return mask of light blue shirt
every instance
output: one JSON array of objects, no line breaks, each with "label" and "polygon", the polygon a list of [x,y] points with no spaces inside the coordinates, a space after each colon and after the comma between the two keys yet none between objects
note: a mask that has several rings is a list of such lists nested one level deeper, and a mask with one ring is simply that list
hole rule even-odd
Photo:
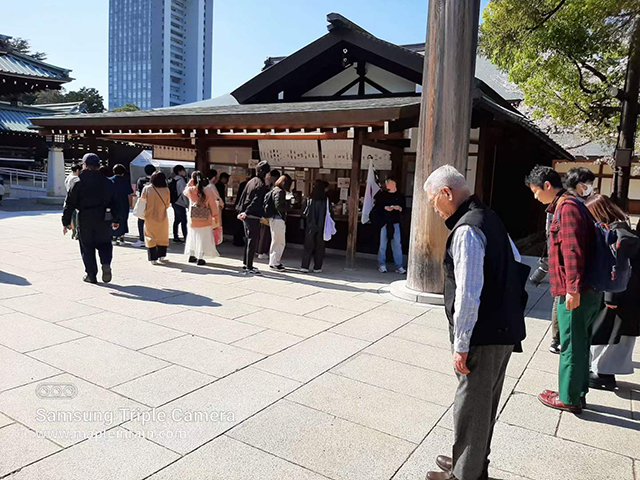
[{"label": "light blue shirt", "polygon": [[[477,322],[480,303],[480,297],[484,283],[484,260],[487,240],[481,230],[468,225],[462,225],[455,230],[450,247],[449,253],[453,259],[456,287],[454,307],[454,351],[461,353],[468,352],[474,327]],[[514,243],[509,238],[513,253],[516,261],[521,262],[521,257]]]}]

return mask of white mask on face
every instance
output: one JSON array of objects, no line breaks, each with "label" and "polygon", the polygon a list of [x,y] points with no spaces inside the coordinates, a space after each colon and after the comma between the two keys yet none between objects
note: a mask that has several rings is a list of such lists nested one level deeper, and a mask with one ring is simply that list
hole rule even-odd
[{"label": "white mask on face", "polygon": [[586,198],[587,197],[591,196],[593,193],[594,189],[592,184],[581,184],[584,185],[584,188],[581,194],[581,196]]}]

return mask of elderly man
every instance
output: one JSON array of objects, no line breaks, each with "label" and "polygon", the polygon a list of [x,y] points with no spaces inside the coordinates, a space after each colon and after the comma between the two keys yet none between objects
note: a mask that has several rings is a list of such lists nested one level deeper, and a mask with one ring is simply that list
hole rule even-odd
[{"label": "elderly man", "polygon": [[454,441],[452,458],[440,455],[435,461],[443,472],[428,472],[427,480],[488,480],[488,466],[491,440],[507,365],[514,348],[520,349],[520,343],[525,337],[524,309],[527,297],[525,286],[529,268],[518,262],[519,256],[504,226],[498,216],[475,196],[471,195],[464,176],[451,166],[447,165],[436,169],[426,181],[424,187],[431,205],[443,219],[451,232],[447,240],[444,261],[445,283],[444,287],[445,305],[453,351],[453,365],[459,382],[454,402]]}]

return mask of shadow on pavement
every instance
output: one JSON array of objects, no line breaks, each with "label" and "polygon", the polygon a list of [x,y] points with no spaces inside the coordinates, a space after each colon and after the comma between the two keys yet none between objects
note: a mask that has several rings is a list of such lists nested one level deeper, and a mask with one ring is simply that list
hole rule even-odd
[{"label": "shadow on pavement", "polygon": [[32,285],[26,278],[16,275],[5,272],[0,271],[0,283],[2,283],[20,286],[27,286]]},{"label": "shadow on pavement", "polygon": [[108,284],[104,287],[115,291],[110,295],[123,298],[176,305],[196,307],[205,306],[215,307],[220,306],[220,304],[205,296],[186,291],[164,288],[156,288],[145,286],[136,285],[130,286],[121,286],[113,284]]}]

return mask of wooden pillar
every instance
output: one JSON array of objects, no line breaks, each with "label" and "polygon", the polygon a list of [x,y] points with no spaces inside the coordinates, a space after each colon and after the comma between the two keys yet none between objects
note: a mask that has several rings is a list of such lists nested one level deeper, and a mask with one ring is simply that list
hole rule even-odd
[{"label": "wooden pillar", "polygon": [[196,142],[196,151],[195,168],[205,174],[206,174],[209,169],[208,154],[208,145],[206,141],[202,138],[198,138]]},{"label": "wooden pillar", "polygon": [[442,261],[448,232],[443,221],[431,208],[423,185],[430,172],[447,163],[464,173],[467,165],[472,104],[471,93],[474,77],[477,42],[480,0],[430,0],[425,54],[418,148],[416,162],[407,283],[407,287],[420,292],[439,293],[443,291]]},{"label": "wooden pillar", "polygon": [[362,150],[362,146],[365,134],[364,128],[356,128],[353,142],[352,159],[352,165],[350,179],[350,191],[348,203],[348,224],[349,228],[347,242],[346,269],[355,269],[355,262],[357,239],[358,215],[361,164]]}]

